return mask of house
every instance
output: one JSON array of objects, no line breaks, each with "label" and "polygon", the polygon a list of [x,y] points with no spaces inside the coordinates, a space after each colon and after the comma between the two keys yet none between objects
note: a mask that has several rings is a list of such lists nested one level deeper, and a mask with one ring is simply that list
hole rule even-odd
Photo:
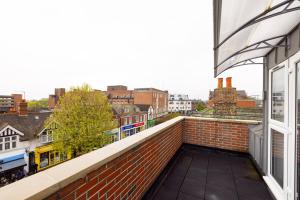
[{"label": "house", "polygon": [[21,115],[17,113],[8,113],[6,114],[0,114],[0,164],[1,169],[0,172],[8,181],[12,177],[21,172],[25,174],[30,173],[35,171],[35,161],[34,152],[37,147],[43,145],[39,140],[38,136],[39,132],[44,129],[44,123],[46,119],[50,116],[50,113],[29,113]]},{"label": "house", "polygon": [[119,126],[119,139],[125,138],[125,137],[133,135],[147,128],[148,114],[147,112],[143,111],[140,110],[138,106],[134,105],[114,104],[112,106],[115,118],[118,122]]}]

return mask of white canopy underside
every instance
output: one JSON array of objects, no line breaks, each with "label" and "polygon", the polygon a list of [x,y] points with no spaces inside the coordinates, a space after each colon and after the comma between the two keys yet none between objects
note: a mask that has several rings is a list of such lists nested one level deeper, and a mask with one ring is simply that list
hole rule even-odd
[{"label": "white canopy underside", "polygon": [[[300,10],[296,8],[300,7],[300,1],[298,0],[293,1],[279,0],[221,0],[220,18],[218,28],[219,30],[217,43],[215,49],[215,75],[218,75],[226,70],[242,63],[247,60],[264,56],[276,45],[300,22]],[[255,19],[262,20],[242,28],[241,27],[247,23],[254,22],[255,17],[265,12],[266,13],[265,14]],[[284,10],[289,12],[282,13],[283,9]],[[266,16],[270,16],[270,18],[264,19]],[[237,32],[228,38],[233,32]],[[226,39],[226,40],[222,45],[221,43]],[[266,12],[268,10],[273,10],[269,12]],[[266,43],[261,42],[266,40]]]}]

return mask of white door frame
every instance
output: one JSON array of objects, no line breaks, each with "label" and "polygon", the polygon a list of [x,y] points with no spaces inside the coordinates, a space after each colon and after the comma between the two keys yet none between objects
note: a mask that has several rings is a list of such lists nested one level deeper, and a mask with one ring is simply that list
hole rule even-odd
[{"label": "white door frame", "polygon": [[[277,66],[269,70],[269,93],[268,124],[268,172],[264,179],[276,198],[286,200],[292,200],[296,198],[296,169],[297,171],[295,158],[296,156],[296,113],[296,100],[297,68],[296,64],[300,62],[300,52],[291,57],[287,60],[281,63]],[[271,174],[271,144],[271,129],[278,131],[284,135],[284,161],[283,184],[283,188],[277,183],[275,179]],[[284,104],[284,122],[280,122],[272,119],[271,113],[272,105],[272,73],[282,67],[285,67],[284,80],[285,85]],[[300,76],[298,79],[300,80]]]},{"label": "white door frame", "polygon": [[[284,61],[275,67],[269,70],[269,95],[268,122],[268,168],[267,179],[266,181],[271,190],[276,198],[278,199],[287,200],[287,164],[287,144],[288,126],[288,77],[288,61]],[[275,179],[271,174],[271,161],[272,157],[271,153],[271,144],[272,146],[271,137],[271,129],[272,129],[279,132],[283,134],[284,138],[284,149],[283,170],[284,168],[283,175],[283,187],[280,186]],[[272,73],[283,68],[284,68],[284,121],[282,122],[272,119],[272,111],[271,113],[272,107]]]},{"label": "white door frame", "polygon": [[289,124],[290,129],[288,149],[289,152],[288,161],[289,166],[293,166],[294,170],[290,169],[288,174],[289,192],[289,199],[296,199],[296,194],[297,190],[296,189],[297,181],[296,177],[297,175],[296,158],[297,154],[296,147],[297,125],[297,120],[296,122],[297,114],[296,107],[297,91],[297,86],[296,88],[297,82],[297,78],[300,82],[300,77],[297,77],[297,63],[300,71],[300,52],[299,52],[293,56],[289,59],[289,67],[290,81],[289,85],[290,89],[291,92],[289,93],[290,101],[290,111],[289,118],[290,126]]}]

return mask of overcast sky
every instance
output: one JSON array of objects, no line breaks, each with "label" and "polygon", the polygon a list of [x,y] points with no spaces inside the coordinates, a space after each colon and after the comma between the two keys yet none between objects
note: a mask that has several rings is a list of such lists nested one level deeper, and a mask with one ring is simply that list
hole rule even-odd
[{"label": "overcast sky", "polygon": [[[105,90],[107,85],[121,84],[126,85],[131,89],[139,87],[152,87],[169,90],[170,93],[184,93],[193,98],[207,99],[209,90],[216,87],[217,82],[213,77],[213,55],[212,0],[154,0],[150,1],[138,0],[72,0],[68,1],[62,0],[43,1],[39,0],[10,0],[0,2],[0,94],[8,94],[25,91],[27,99],[47,97],[54,92],[54,87],[67,87],[89,83],[93,88]],[[245,89],[251,95],[261,95],[262,85],[262,66],[248,66],[229,70],[219,76],[224,77],[233,75],[233,85],[239,89]]]}]

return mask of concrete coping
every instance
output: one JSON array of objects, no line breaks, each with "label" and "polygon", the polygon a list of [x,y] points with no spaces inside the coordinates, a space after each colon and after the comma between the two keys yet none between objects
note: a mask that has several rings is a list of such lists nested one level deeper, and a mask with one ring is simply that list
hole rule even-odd
[{"label": "concrete coping", "polygon": [[262,121],[252,120],[247,120],[231,119],[216,118],[212,118],[198,117],[194,117],[186,116],[185,119],[190,119],[204,121],[212,121],[221,122],[236,123],[240,123],[252,125],[256,125],[262,123]]},{"label": "concrete coping", "polygon": [[47,197],[56,192],[60,189],[81,178],[83,178],[89,173],[108,163],[110,161],[118,157],[133,148],[146,141],[183,120],[184,120],[184,117],[177,117],[175,118],[131,136],[114,143],[108,145],[104,147],[70,160],[51,168],[20,180],[6,186],[0,188],[0,199],[12,199],[16,200],[20,199],[42,199]]}]

